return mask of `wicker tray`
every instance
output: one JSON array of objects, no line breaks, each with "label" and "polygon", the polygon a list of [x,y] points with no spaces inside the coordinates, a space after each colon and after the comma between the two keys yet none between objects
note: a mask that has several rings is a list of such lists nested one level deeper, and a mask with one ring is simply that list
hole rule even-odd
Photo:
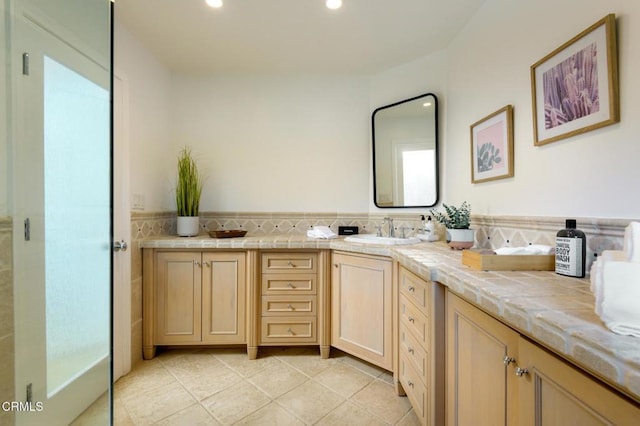
[{"label": "wicker tray", "polygon": [[245,230],[219,230],[215,231],[211,231],[209,232],[209,236],[213,238],[229,238],[242,237],[246,235],[247,231]]}]

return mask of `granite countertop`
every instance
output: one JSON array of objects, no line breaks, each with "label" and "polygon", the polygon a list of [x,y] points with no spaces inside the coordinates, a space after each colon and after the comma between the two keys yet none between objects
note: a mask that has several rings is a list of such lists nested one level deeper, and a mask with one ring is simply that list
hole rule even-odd
[{"label": "granite countertop", "polygon": [[304,235],[264,235],[239,238],[218,239],[201,236],[188,238],[172,237],[156,238],[140,242],[142,248],[164,248],[203,249],[207,248],[260,249],[331,249],[391,257],[422,278],[440,282],[450,290],[491,314],[524,335],[571,361],[636,400],[640,403],[640,338],[618,335],[608,330],[594,311],[595,300],[590,290],[590,280],[566,277],[543,271],[497,271],[493,272],[477,271],[461,264],[461,251],[451,250],[443,243],[424,243],[402,246],[386,246],[345,242],[342,238],[330,240],[318,240],[309,238]]}]

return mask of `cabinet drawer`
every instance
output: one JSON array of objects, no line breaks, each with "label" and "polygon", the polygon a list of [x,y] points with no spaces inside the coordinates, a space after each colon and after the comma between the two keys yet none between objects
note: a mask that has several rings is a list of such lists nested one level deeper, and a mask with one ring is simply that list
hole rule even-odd
[{"label": "cabinet drawer", "polygon": [[410,361],[420,378],[424,383],[428,383],[428,353],[409,331],[405,325],[401,324],[399,332],[399,340],[400,350],[404,357]]},{"label": "cabinet drawer", "polygon": [[316,294],[316,274],[262,274],[262,294],[265,295],[288,294]]},{"label": "cabinet drawer", "polygon": [[261,343],[281,343],[285,344],[298,343],[316,343],[316,318],[310,316],[297,318],[291,317],[263,317],[261,329]]},{"label": "cabinet drawer", "polygon": [[399,380],[410,401],[416,415],[420,420],[422,424],[426,424],[426,412],[428,397],[428,390],[424,383],[420,379],[420,375],[416,372],[411,363],[403,352],[400,352],[399,359]]},{"label": "cabinet drawer", "polygon": [[316,273],[317,267],[317,253],[262,253],[262,273]]},{"label": "cabinet drawer", "polygon": [[298,296],[287,295],[283,296],[262,296],[262,316],[275,316],[316,315],[316,296]]},{"label": "cabinet drawer", "polygon": [[414,304],[409,301],[410,300],[405,294],[400,294],[399,301],[400,323],[412,332],[422,346],[428,349],[429,335],[429,319],[424,315],[423,311],[418,309]]},{"label": "cabinet drawer", "polygon": [[416,304],[419,308],[426,309],[430,301],[430,287],[427,282],[404,268],[400,268],[399,279],[400,283],[400,292],[405,295]]}]

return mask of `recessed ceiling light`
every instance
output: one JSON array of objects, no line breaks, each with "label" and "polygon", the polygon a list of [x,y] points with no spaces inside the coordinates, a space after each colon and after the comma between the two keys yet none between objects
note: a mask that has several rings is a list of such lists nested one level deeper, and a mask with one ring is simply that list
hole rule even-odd
[{"label": "recessed ceiling light", "polygon": [[432,105],[432,103],[430,102],[427,102],[423,103],[423,105],[424,107],[428,107]]},{"label": "recessed ceiling light", "polygon": [[326,7],[333,10],[340,8],[342,5],[342,0],[326,0]]},{"label": "recessed ceiling light", "polygon": [[221,8],[223,5],[223,1],[221,0],[206,0],[206,4],[211,7],[214,8]]}]

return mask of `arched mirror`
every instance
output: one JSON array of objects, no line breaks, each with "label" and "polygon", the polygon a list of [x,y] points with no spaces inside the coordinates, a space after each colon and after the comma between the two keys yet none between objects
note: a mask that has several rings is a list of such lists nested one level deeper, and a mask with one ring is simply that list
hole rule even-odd
[{"label": "arched mirror", "polygon": [[438,201],[438,135],[437,99],[434,94],[429,93],[377,108],[372,115],[373,162],[374,172],[374,202],[377,207],[386,208],[433,207]]}]

